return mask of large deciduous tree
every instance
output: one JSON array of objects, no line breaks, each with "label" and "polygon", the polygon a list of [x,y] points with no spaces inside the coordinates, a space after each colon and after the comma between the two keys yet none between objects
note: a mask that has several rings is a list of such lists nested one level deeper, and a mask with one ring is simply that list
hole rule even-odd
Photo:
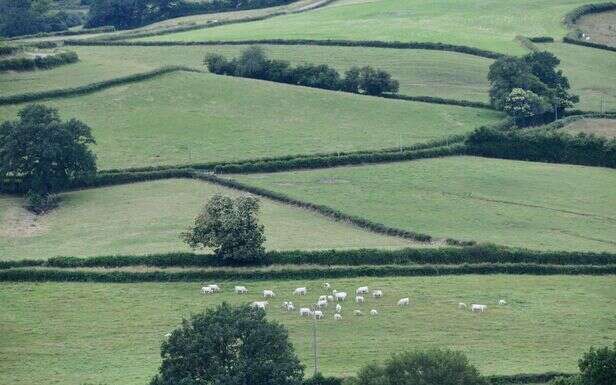
[{"label": "large deciduous tree", "polygon": [[246,305],[235,307],[224,303],[216,308],[193,316],[188,320],[183,320],[181,327],[173,331],[167,341],[163,342],[161,349],[162,363],[158,372],[149,385],[209,385],[213,384],[228,385],[300,385],[303,377],[303,368],[288,339],[288,333],[282,325],[265,319],[265,311]]}]

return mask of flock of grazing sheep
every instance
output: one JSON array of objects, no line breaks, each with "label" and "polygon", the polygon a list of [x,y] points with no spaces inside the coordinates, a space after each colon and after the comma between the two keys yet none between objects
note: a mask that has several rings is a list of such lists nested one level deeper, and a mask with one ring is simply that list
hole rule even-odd
[{"label": "flock of grazing sheep", "polygon": [[[316,319],[323,319],[324,315],[323,310],[330,304],[336,303],[335,307],[334,320],[342,320],[342,307],[340,303],[346,301],[348,294],[345,292],[341,292],[331,288],[330,283],[323,283],[322,288],[331,292],[331,294],[324,294],[319,296],[317,302],[310,307],[302,307],[298,308],[300,317],[312,317]],[[379,289],[370,291],[368,286],[363,286],[356,289],[355,294],[355,304],[361,304],[365,303],[365,296],[371,294],[373,299],[381,299],[383,296],[383,291]],[[252,302],[250,306],[265,310],[269,305],[269,299],[273,299],[276,295],[273,290],[265,289],[262,294],[265,300]],[[221,291],[220,286],[215,284],[204,285],[201,289],[202,294],[214,294]],[[469,309],[473,312],[483,312],[487,310],[487,305],[481,304],[471,304]],[[283,301],[281,305],[282,310],[287,312],[296,310],[292,301]],[[298,287],[293,292],[293,296],[306,296],[308,292],[307,287]],[[246,286],[234,286],[234,292],[239,295],[248,293]],[[397,301],[397,306],[410,306],[410,297],[405,297]],[[362,316],[364,311],[356,309],[352,312],[356,316]],[[372,317],[378,315],[377,309],[371,309],[369,313]],[[465,303],[459,302],[458,308],[463,309],[469,308]],[[498,302],[499,305],[506,305],[506,301],[501,298]]]}]

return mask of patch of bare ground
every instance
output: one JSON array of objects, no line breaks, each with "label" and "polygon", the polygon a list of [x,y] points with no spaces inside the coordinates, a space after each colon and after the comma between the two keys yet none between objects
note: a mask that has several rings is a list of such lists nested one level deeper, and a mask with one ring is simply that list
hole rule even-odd
[{"label": "patch of bare ground", "polygon": [[574,122],[562,128],[563,131],[573,134],[583,133],[588,134],[592,134],[610,139],[616,138],[616,120],[612,119],[583,119]]},{"label": "patch of bare ground", "polygon": [[608,11],[606,12],[597,13],[581,17],[576,23],[576,27],[589,37],[588,41],[608,45],[616,48],[616,11]]},{"label": "patch of bare ground", "polygon": [[0,217],[0,237],[14,238],[21,237],[30,237],[38,235],[45,232],[46,228],[40,221],[40,217],[20,206],[13,206],[8,208],[1,219]]}]

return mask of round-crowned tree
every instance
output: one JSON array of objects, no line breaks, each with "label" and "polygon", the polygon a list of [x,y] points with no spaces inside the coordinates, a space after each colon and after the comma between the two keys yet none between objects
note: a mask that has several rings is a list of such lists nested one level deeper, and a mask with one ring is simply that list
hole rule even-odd
[{"label": "round-crowned tree", "polygon": [[216,308],[193,316],[188,320],[183,320],[181,327],[173,331],[168,339],[162,343],[161,351],[162,361],[158,374],[151,380],[150,385],[301,385],[303,376],[303,368],[288,339],[288,333],[282,325],[265,319],[265,311],[245,305],[235,308],[224,302]]},{"label": "round-crowned tree", "polygon": [[616,383],[616,343],[615,341],[613,348],[605,347],[596,349],[592,347],[589,352],[585,353],[579,361],[580,377],[580,381],[582,385],[612,385]]}]

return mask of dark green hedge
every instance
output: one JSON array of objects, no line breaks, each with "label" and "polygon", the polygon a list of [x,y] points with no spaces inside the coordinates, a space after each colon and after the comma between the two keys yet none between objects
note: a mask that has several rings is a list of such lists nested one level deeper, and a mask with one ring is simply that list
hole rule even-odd
[{"label": "dark green hedge", "polygon": [[[492,245],[478,245],[467,247],[456,248],[450,247],[427,249],[407,248],[399,250],[384,250],[374,249],[306,251],[299,250],[285,251],[269,251],[265,255],[261,265],[308,265],[312,264],[336,266],[434,264],[444,265],[489,263],[507,264],[522,263],[557,265],[605,265],[616,264],[616,254],[610,253],[551,251],[541,251],[508,248]],[[0,261],[0,269],[35,266],[41,266],[62,268],[147,266],[162,267],[210,267],[223,266],[212,254],[199,254],[187,252],[173,252],[160,254],[99,256],[81,258],[77,257],[54,257],[47,260],[32,260]]]},{"label": "dark green hedge", "polygon": [[[494,59],[505,56],[504,54],[467,46],[427,42],[373,41],[365,40],[363,41],[326,39],[322,40],[308,39],[269,39],[249,40],[227,41],[117,41],[108,39],[104,40],[93,40],[66,40],[63,44],[70,45],[93,45],[148,46],[201,45],[202,46],[225,45],[253,45],[257,44],[266,45],[307,45],[326,46],[349,47],[385,48],[398,49],[417,49],[450,51]],[[129,36],[122,38],[130,38],[145,37],[141,35]]]},{"label": "dark green hedge", "polygon": [[148,79],[168,73],[178,71],[185,71],[200,72],[189,67],[177,66],[167,66],[152,71],[111,79],[82,86],[38,92],[32,92],[21,94],[5,96],[0,96],[0,105],[14,104],[27,102],[31,102],[51,98],[64,97],[87,94],[121,84],[140,81]]},{"label": "dark green hedge", "polygon": [[0,71],[31,71],[37,69],[49,69],[58,66],[77,62],[79,60],[78,55],[74,52],[61,52],[59,53],[53,54],[46,56],[37,56],[32,58],[28,57],[22,57],[0,60]]},{"label": "dark green hedge", "polygon": [[570,28],[572,28],[577,20],[581,17],[585,15],[613,10],[616,10],[616,2],[605,2],[603,3],[594,3],[583,5],[571,11],[565,15],[564,19],[564,23]]},{"label": "dark green hedge", "polygon": [[547,372],[545,373],[528,374],[522,373],[523,374],[505,375],[494,375],[485,377],[491,385],[500,385],[523,384],[533,384],[546,383],[557,377],[567,377],[574,376],[574,374],[558,372]]},{"label": "dark green hedge", "polygon": [[540,50],[529,38],[522,36],[518,35],[515,39],[516,40],[524,47],[530,51],[533,52],[539,52]]},{"label": "dark green hedge", "polygon": [[433,276],[479,274],[483,275],[498,274],[545,275],[611,275],[616,274],[616,265],[592,266],[548,265],[526,264],[467,264],[463,265],[427,265],[365,266],[338,268],[314,267],[302,269],[258,270],[236,270],[232,269],[216,270],[158,271],[146,272],[118,271],[94,271],[59,269],[39,269],[17,268],[0,271],[0,281],[20,282],[51,281],[86,282],[159,282],[217,280],[221,281],[230,280],[274,280],[373,277],[412,276]]},{"label": "dark green hedge", "polygon": [[528,37],[529,40],[534,43],[551,43],[555,41],[554,38],[547,36],[540,36],[536,37]]},{"label": "dark green hedge", "polygon": [[1,47],[0,45],[0,56],[6,56],[11,55],[19,51],[20,49],[20,47],[14,46],[6,46],[2,45]]},{"label": "dark green hedge", "polygon": [[105,26],[101,27],[95,28],[76,30],[70,30],[51,32],[47,32],[28,35],[22,35],[5,39],[8,40],[18,40],[36,38],[44,37],[63,36],[71,36],[96,33],[111,32],[115,31],[115,28],[112,26]]},{"label": "dark green hedge", "polygon": [[385,94],[381,96],[383,97],[391,99],[394,99],[423,102],[437,104],[454,105],[458,106],[478,108],[489,109],[494,109],[494,107],[489,103],[480,102],[476,101],[472,101],[453,99],[442,98],[438,97],[426,96],[412,96],[396,94]]},{"label": "dark green hedge", "polygon": [[606,50],[616,52],[616,47],[610,46],[604,44],[589,42],[570,37],[565,37],[564,36],[563,41],[565,43],[582,46]]}]

